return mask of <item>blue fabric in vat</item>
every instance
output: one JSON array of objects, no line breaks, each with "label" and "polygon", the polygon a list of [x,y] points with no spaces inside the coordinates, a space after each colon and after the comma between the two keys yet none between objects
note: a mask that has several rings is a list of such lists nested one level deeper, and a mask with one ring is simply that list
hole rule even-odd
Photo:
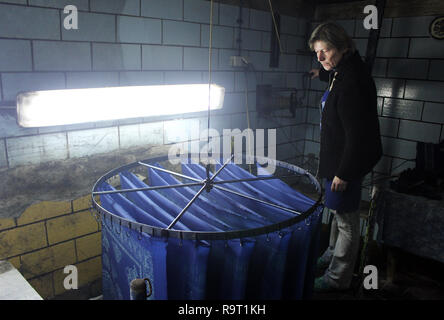
[{"label": "blue fabric in vat", "polygon": [[[157,238],[105,220],[103,231],[103,299],[129,299],[129,282],[135,278],[149,278],[153,285],[153,294],[149,299],[302,299],[310,297],[313,284],[314,268],[319,243],[320,207],[314,213],[301,222],[269,234],[239,239],[223,240],[188,240],[171,237]],[[172,229],[183,230],[219,232],[257,228],[286,220],[295,214],[278,208],[272,207],[213,188],[209,194],[205,190]],[[162,228],[166,227],[199,190],[200,186],[185,187],[102,195],[100,197],[104,208],[130,221],[135,221]],[[302,212],[313,206],[314,201],[294,190],[280,180],[263,180],[251,182],[238,182],[220,186]],[[149,168],[148,173],[149,186],[159,186],[183,183],[170,174]],[[225,180],[250,178],[255,176],[235,165],[228,164],[216,179]],[[120,177],[122,188],[142,188],[148,185],[130,172],[121,172]],[[201,179],[205,177],[205,168],[197,164],[183,164],[182,174]],[[113,190],[111,186],[102,184],[102,190]],[[267,174],[264,170],[259,174]]]},{"label": "blue fabric in vat", "polygon": [[[225,210],[229,210],[230,214],[238,217],[238,223],[242,223],[242,221],[246,221],[250,224],[254,222],[260,225],[268,224],[272,221],[266,219],[265,217],[255,212],[240,202],[233,201],[228,194],[213,188],[210,194],[203,193],[199,199],[203,199],[204,202],[208,207],[209,212],[213,212],[213,210],[220,210],[221,207]],[[149,169],[149,175],[152,180],[152,185],[165,185],[165,183],[174,184],[179,184],[180,181],[165,173],[153,169]],[[199,188],[196,188],[194,192],[191,188],[178,188],[174,189],[178,194],[182,190],[182,195],[189,201]],[[223,202],[223,206],[219,205],[219,209],[215,204]],[[231,228],[235,228],[234,224]],[[234,220],[232,223],[236,223]]]},{"label": "blue fabric in vat", "polygon": [[[128,197],[140,206],[143,207],[152,204],[154,210],[163,210],[169,214],[166,224],[169,225],[174,218],[179,214],[183,207],[180,207],[160,194],[160,193],[154,190],[149,191],[128,192]],[[190,207],[189,211],[178,221],[182,223],[192,230],[197,231],[222,231],[222,229],[215,227],[207,222],[203,221],[196,211],[194,207]],[[141,181],[138,184],[136,181],[137,177],[130,173],[120,174],[121,183],[123,188],[128,189],[132,188],[149,187]],[[177,230],[177,227],[173,228]]]}]

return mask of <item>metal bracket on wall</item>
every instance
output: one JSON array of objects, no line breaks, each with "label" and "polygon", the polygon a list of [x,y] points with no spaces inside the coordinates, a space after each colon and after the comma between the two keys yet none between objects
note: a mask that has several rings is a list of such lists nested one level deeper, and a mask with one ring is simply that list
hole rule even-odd
[{"label": "metal bracket on wall", "polygon": [[256,85],[256,109],[259,115],[270,115],[274,111],[286,109],[291,113],[291,117],[295,117],[296,108],[300,107],[301,102],[297,97],[297,88],[281,87],[273,87],[269,84],[265,84],[261,85]]}]

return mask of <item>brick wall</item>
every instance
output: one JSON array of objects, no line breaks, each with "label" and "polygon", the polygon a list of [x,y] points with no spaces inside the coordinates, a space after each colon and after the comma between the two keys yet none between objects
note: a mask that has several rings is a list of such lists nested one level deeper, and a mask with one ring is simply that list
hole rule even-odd
[{"label": "brick wall", "polygon": [[[207,125],[206,112],[176,116],[102,122],[43,128],[22,128],[17,126],[14,107],[16,94],[21,91],[70,88],[187,83],[204,83],[208,82],[209,2],[198,0],[6,0],[0,0],[0,169],[5,170],[17,167],[91,156],[100,153],[110,153],[132,147],[169,144],[192,140],[192,129],[204,130]],[[234,128],[247,129],[246,110],[246,96],[252,128],[278,128],[277,159],[294,162],[301,161],[304,148],[305,110],[299,112],[295,118],[288,118],[289,111],[279,111],[272,117],[259,117],[255,108],[255,84],[271,84],[278,86],[300,87],[302,74],[309,69],[310,58],[298,54],[298,50],[305,49],[306,21],[287,16],[281,16],[281,39],[284,50],[279,68],[269,68],[271,17],[267,12],[243,8],[241,54],[253,64],[255,71],[247,74],[248,88],[245,87],[245,71],[230,67],[229,57],[238,54],[238,7],[214,2],[213,33],[212,80],[226,88],[224,108],[212,113],[211,127],[218,130]],[[19,216],[11,218],[9,213],[0,212],[0,259],[8,259],[19,269],[45,299],[62,295],[63,268],[67,263],[79,266],[79,282],[84,286],[100,282],[100,227],[87,211],[87,205],[80,209],[75,207],[77,198],[67,202],[34,204]],[[63,9],[68,3],[78,8],[78,30],[66,30],[63,26],[64,14]]]},{"label": "brick wall", "polygon": [[78,284],[82,292],[87,291],[89,296],[96,296],[100,294],[101,263],[101,247],[100,224],[94,219],[89,210],[89,196],[72,201],[64,202],[41,202],[31,206],[18,218],[0,219],[0,260],[9,260],[22,274],[43,298],[47,299],[68,293],[62,284],[67,275],[62,271],[66,265],[75,265],[78,270]]},{"label": "brick wall", "polygon": [[[432,38],[428,32],[430,23],[436,16],[422,16],[418,17],[403,17],[385,18],[382,23],[373,74],[377,86],[379,119],[381,128],[384,156],[375,168],[375,173],[389,175],[398,174],[407,168],[415,166],[416,146],[417,141],[437,143],[444,139],[444,75],[444,49],[441,41]],[[305,144],[305,155],[312,153],[318,155],[319,149],[319,118],[318,103],[326,85],[315,79],[311,82],[310,105],[307,122],[313,126],[312,133],[307,131],[307,140]],[[363,28],[362,19],[337,20],[354,39],[357,47],[361,55],[365,55],[369,31]],[[363,198],[368,200],[368,190],[363,189]],[[313,61],[313,67],[319,67],[319,63]]]}]

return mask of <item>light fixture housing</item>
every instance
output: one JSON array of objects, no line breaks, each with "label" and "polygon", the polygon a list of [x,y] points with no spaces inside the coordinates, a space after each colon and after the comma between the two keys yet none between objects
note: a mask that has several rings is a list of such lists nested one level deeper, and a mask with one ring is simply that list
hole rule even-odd
[{"label": "light fixture housing", "polygon": [[75,89],[51,90],[18,93],[17,100],[17,123],[23,127],[40,127],[75,124],[89,122],[180,114],[209,110],[222,109],[225,89],[215,84],[184,84],[182,85],[169,85],[135,86]]}]

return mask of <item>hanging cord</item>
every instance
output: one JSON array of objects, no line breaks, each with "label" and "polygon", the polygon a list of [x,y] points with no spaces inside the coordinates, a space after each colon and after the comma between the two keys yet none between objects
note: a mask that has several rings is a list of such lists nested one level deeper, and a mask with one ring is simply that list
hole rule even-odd
[{"label": "hanging cord", "polygon": [[269,5],[273,23],[276,35],[279,45],[280,52],[283,52],[282,48],[279,34],[276,21],[275,19],[274,12],[272,6],[271,0],[268,0]]},{"label": "hanging cord", "polygon": [[[249,133],[251,128],[250,123],[249,111],[248,98],[248,73],[249,72],[245,71],[245,99],[246,113],[248,132],[247,142],[248,144],[248,151],[251,151],[251,140],[250,135]],[[252,173],[252,167],[250,163],[249,166],[249,172]],[[254,150],[253,152],[253,157],[254,155]]]},{"label": "hanging cord", "polygon": [[[211,0],[210,5],[210,20],[209,41],[209,65],[208,70],[209,68],[208,85],[208,107],[207,124],[208,128],[207,135],[207,145],[209,148],[210,142],[210,113],[211,97],[211,93],[212,71],[212,43],[213,21],[213,0]],[[206,176],[209,181],[209,176],[210,166],[209,161],[207,161],[206,168]]]},{"label": "hanging cord", "polygon": [[[248,97],[248,74],[249,73],[245,72],[245,103],[246,109],[247,125],[248,129],[251,129],[250,124],[249,112]],[[249,151],[250,149],[250,139],[248,139],[249,147]]]},{"label": "hanging cord", "polygon": [[242,39],[241,41],[242,35],[242,22],[243,24],[242,16],[243,2],[242,0],[240,1],[239,10],[239,15],[238,20],[239,26],[238,39],[236,40],[238,45],[238,56],[241,56],[241,45]]},{"label": "hanging cord", "polygon": [[[244,73],[245,79],[245,101],[246,111],[247,125],[248,131],[249,133],[251,128],[250,121],[249,113],[248,96],[248,69],[253,67],[250,63],[243,58],[244,62],[246,65]],[[239,10],[239,15],[238,19],[239,29],[238,37],[237,41],[238,45],[238,56],[241,56],[241,52],[242,50],[241,46],[242,40],[242,26],[243,22],[242,17],[243,2],[242,0],[240,1]],[[249,134],[248,133],[247,141],[248,151],[252,150],[251,149],[251,139]],[[249,172],[252,173],[252,167],[250,163],[249,168]],[[232,152],[234,151],[233,140],[232,142]],[[256,72],[253,70],[255,73],[257,79],[257,77]]]}]

